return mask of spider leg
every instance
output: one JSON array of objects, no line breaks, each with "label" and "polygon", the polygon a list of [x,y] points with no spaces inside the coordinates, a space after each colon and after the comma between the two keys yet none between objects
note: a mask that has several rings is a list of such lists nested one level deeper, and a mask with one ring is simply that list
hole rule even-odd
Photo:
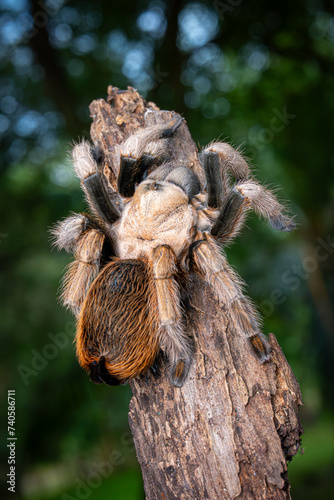
[{"label": "spider leg", "polygon": [[211,230],[212,236],[218,238],[220,243],[226,244],[238,235],[244,224],[247,214],[252,208],[259,215],[269,220],[272,227],[277,230],[284,231],[290,231],[295,229],[296,225],[292,217],[288,216],[284,208],[270,191],[266,189],[254,180],[252,179],[239,183],[231,190],[225,198],[219,214]]},{"label": "spider leg", "polygon": [[63,279],[63,290],[61,298],[65,306],[69,307],[76,315],[92,281],[100,269],[109,261],[111,256],[115,254],[111,240],[105,235],[102,228],[100,228],[99,221],[86,214],[74,214],[62,221],[58,222],[51,232],[54,239],[53,245],[59,249],[64,249],[68,252],[74,253],[76,260],[69,265]]},{"label": "spider leg", "polygon": [[274,229],[282,231],[290,231],[295,229],[296,225],[292,217],[288,216],[284,207],[277,199],[270,190],[266,189],[253,179],[250,179],[244,182],[238,183],[235,187],[245,199],[250,208],[252,208],[258,215],[268,219]]},{"label": "spider leg", "polygon": [[100,379],[99,372],[99,366],[96,360],[95,360],[91,363],[90,368],[90,380],[96,384],[100,384],[104,382]]},{"label": "spider leg", "polygon": [[176,264],[176,258],[171,248],[166,245],[161,245],[154,250],[152,267],[157,299],[158,310],[161,328],[160,329],[160,344],[162,349],[166,354],[170,364],[169,370],[172,381],[175,386],[181,387],[188,373],[193,355],[193,348],[192,341],[185,332],[182,322],[182,314],[180,304],[180,291],[177,283],[174,277],[177,271]]},{"label": "spider leg", "polygon": [[122,196],[129,197],[133,196],[136,185],[140,183],[149,168],[162,162],[165,158],[165,153],[164,142],[160,139],[166,139],[172,136],[184,119],[178,115],[166,123],[154,125],[141,130],[128,138],[123,144],[121,148],[120,167],[118,178],[118,188],[119,192]]},{"label": "spider leg", "polygon": [[138,158],[131,156],[121,156],[121,164],[118,179],[118,190],[121,195],[127,197],[132,197],[134,193],[136,185],[139,184],[144,177],[146,172],[155,164],[164,159],[164,151],[160,144],[159,147],[152,146],[149,152],[145,152]]},{"label": "spider leg", "polygon": [[227,195],[230,189],[230,185],[228,173],[232,174],[237,180],[247,179],[250,175],[250,171],[246,162],[240,153],[227,143],[218,143],[213,143],[201,152],[200,157],[203,164],[207,180],[208,202],[208,206],[212,208],[221,208],[224,199]]},{"label": "spider leg", "polygon": [[190,264],[203,275],[206,280],[211,284],[215,292],[220,303],[224,306],[235,329],[242,332],[249,340],[254,351],[260,362],[263,363],[270,360],[270,349],[267,340],[260,330],[260,321],[259,316],[255,308],[250,299],[243,295],[243,283],[241,279],[229,265],[220,248],[210,236],[206,234],[204,239],[194,243],[190,249]]},{"label": "spider leg", "polygon": [[77,316],[91,284],[99,272],[101,265],[101,258],[103,251],[105,240],[105,236],[99,229],[87,229],[79,238],[76,243],[74,252],[76,260],[69,264],[63,279],[63,291],[61,297],[63,304],[67,307],[71,309],[73,313]]},{"label": "spider leg", "polygon": [[160,375],[161,375],[159,362],[158,359],[158,355],[157,357],[152,365],[150,369],[155,379],[159,379]]},{"label": "spider leg", "polygon": [[53,246],[57,247],[58,250],[64,249],[67,253],[73,252],[82,234],[89,229],[99,229],[98,223],[92,219],[89,215],[84,213],[78,214],[75,213],[59,222],[50,230],[53,238]]},{"label": "spider leg", "polygon": [[94,212],[106,222],[110,224],[116,221],[120,216],[120,210],[118,204],[116,193],[112,193],[108,192],[103,173],[100,172],[92,149],[89,143],[84,141],[75,146],[72,153],[74,168],[76,173],[81,180],[82,187],[86,195],[89,204]]},{"label": "spider leg", "polygon": [[[284,208],[270,191],[266,189],[250,177],[250,170],[245,160],[240,153],[228,144],[219,142],[212,144],[203,151],[200,157],[203,164],[207,180],[208,202],[209,207],[220,209],[220,213],[211,230],[211,234],[219,239],[221,243],[227,243],[240,232],[249,210],[253,208],[257,214],[268,219],[274,229],[285,231],[292,231],[296,227],[293,219],[286,214]],[[229,173],[238,181],[233,189],[230,185]]]},{"label": "spider leg", "polygon": [[239,190],[233,188],[224,199],[220,212],[211,230],[212,236],[219,238],[220,243],[226,243],[238,234],[243,226],[248,212],[248,205],[244,197]]}]

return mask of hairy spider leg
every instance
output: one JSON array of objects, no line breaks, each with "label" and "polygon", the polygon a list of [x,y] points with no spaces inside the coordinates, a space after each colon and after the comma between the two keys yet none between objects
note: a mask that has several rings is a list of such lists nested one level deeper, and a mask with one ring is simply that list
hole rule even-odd
[{"label": "hairy spider leg", "polygon": [[103,225],[100,220],[94,218],[86,213],[80,214],[73,214],[57,224],[51,231],[54,239],[54,244],[59,250],[63,249],[74,254],[77,259],[69,265],[62,281],[62,293],[61,298],[65,306],[71,309],[74,314],[77,315],[90,285],[97,274],[109,261],[111,256],[115,254],[112,243],[105,235]]},{"label": "hairy spider leg", "polygon": [[119,209],[114,199],[110,197],[104,184],[101,174],[98,171],[82,181],[90,204],[99,215],[104,221],[111,224],[115,222],[120,216]]},{"label": "hairy spider leg", "polygon": [[118,178],[118,190],[121,195],[125,197],[129,197],[133,196],[136,185],[142,181],[147,171],[154,165],[158,165],[166,159],[165,153],[164,142],[160,139],[166,139],[172,136],[184,119],[178,115],[166,123],[154,125],[141,130],[128,138],[121,147],[120,168]]},{"label": "hairy spider leg", "polygon": [[261,363],[263,363],[270,360],[270,348],[265,336],[261,333],[259,325],[261,320],[251,300],[242,293],[243,283],[241,279],[229,265],[220,248],[209,234],[205,234],[205,239],[194,243],[190,249],[190,264],[194,266],[204,277],[212,287],[219,301],[225,309],[235,329],[243,333],[249,340],[254,351]]},{"label": "hairy spider leg", "polygon": [[182,312],[180,302],[180,290],[175,278],[177,272],[176,259],[172,249],[166,245],[161,245],[154,250],[153,255],[152,269],[156,292],[160,326],[160,346],[167,356],[169,363],[169,371],[172,382],[175,386],[181,387],[188,374],[194,350],[192,340],[185,332],[182,322]]},{"label": "hairy spider leg", "polygon": [[95,360],[91,363],[90,370],[90,378],[93,383],[98,384],[104,383],[103,382],[99,375],[99,364]]},{"label": "hairy spider leg", "polygon": [[63,220],[58,222],[51,230],[53,241],[53,246],[56,246],[58,250],[65,249],[66,252],[74,252],[80,238],[88,229],[102,229],[96,220],[93,219],[89,214],[83,213],[78,214],[74,213]]},{"label": "hairy spider leg", "polygon": [[121,163],[120,170],[118,178],[118,188],[121,195],[125,197],[132,197],[134,193],[136,185],[137,185],[143,180],[145,172],[151,168],[155,164],[159,163],[159,157],[147,152],[142,154],[139,158],[137,158],[130,156],[121,156]]},{"label": "hairy spider leg", "polygon": [[74,168],[78,176],[81,180],[81,184],[89,204],[94,213],[98,215],[105,223],[112,224],[120,217],[120,209],[117,203],[117,194],[112,192],[110,188],[108,189],[106,185],[106,180],[103,173],[98,167],[93,151],[88,142],[83,141],[75,146],[72,152]]},{"label": "hairy spider leg", "polygon": [[228,186],[226,176],[225,174],[222,174],[219,157],[214,151],[206,150],[201,153],[200,157],[202,161],[204,168],[207,183],[208,201],[208,206],[211,208],[220,208],[223,200],[228,191]]},{"label": "hairy spider leg", "polygon": [[277,199],[272,192],[261,185],[253,179],[250,179],[246,181],[237,183],[235,187],[242,195],[245,199],[250,208],[251,208],[260,216],[267,219],[275,230],[285,231],[286,232],[294,230],[296,226],[294,219],[287,214],[285,208]]},{"label": "hairy spider leg", "polygon": [[80,237],[74,251],[75,259],[68,267],[63,279],[63,291],[61,297],[64,305],[71,309],[77,317],[82,304],[93,281],[100,271],[101,264],[100,262],[104,246],[105,236],[100,230],[94,229],[89,229]]},{"label": "hairy spider leg", "polygon": [[246,179],[250,176],[250,171],[246,162],[240,153],[227,143],[218,142],[211,144],[201,152],[200,159],[203,165],[207,181],[208,201],[209,208],[221,208],[224,199],[228,194],[230,190],[229,173],[237,180]]},{"label": "hairy spider leg", "polygon": [[[221,243],[226,243],[238,234],[242,228],[246,217],[250,209],[254,209],[257,214],[269,220],[274,230],[289,231],[295,229],[295,221],[286,214],[284,206],[279,203],[274,194],[254,180],[249,178],[250,174],[249,167],[242,155],[228,144],[219,142],[212,144],[201,153],[201,158],[207,179],[208,201],[209,207],[220,209],[220,213],[210,233],[219,239]],[[230,186],[229,174],[233,176],[237,182],[233,189]]]},{"label": "hairy spider leg", "polygon": [[234,237],[239,234],[244,224],[245,219],[248,212],[248,204],[245,199],[245,198],[237,189],[233,188],[224,199],[220,212],[211,230],[211,235],[219,239],[219,242],[226,244]]}]

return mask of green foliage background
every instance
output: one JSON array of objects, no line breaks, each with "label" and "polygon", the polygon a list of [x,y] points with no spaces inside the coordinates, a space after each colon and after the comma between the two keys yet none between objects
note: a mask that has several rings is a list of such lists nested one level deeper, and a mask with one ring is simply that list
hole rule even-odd
[{"label": "green foliage background", "polygon": [[[135,500],[144,498],[140,474],[128,431],[127,410],[131,395],[129,387],[111,388],[92,385],[76,363],[73,344],[74,319],[56,303],[59,280],[69,258],[50,249],[48,228],[59,219],[86,207],[67,157],[71,140],[89,136],[90,121],[88,107],[92,99],[105,97],[108,83],[125,89],[130,84],[163,109],[174,109],[184,115],[195,140],[202,146],[214,139],[225,138],[235,146],[242,145],[261,181],[281,186],[283,197],[291,200],[291,209],[297,214],[298,230],[293,234],[278,234],[253,217],[247,228],[228,252],[229,259],[249,285],[249,292],[264,317],[264,331],[275,333],[298,379],[303,393],[304,455],[297,455],[289,467],[293,499],[333,499],[334,434],[333,417],[334,398],[333,235],[334,193],[332,139],[334,135],[334,7],[331,1],[319,0],[268,2],[263,0],[189,1],[128,1],[0,0],[0,46],[1,220],[0,224],[2,393],[1,431],[4,443],[7,436],[6,417],[6,390],[16,390],[17,480],[16,498],[30,499],[73,498],[118,498]],[[6,479],[8,448],[1,446],[1,476]],[[4,481],[4,498],[10,497]]]}]

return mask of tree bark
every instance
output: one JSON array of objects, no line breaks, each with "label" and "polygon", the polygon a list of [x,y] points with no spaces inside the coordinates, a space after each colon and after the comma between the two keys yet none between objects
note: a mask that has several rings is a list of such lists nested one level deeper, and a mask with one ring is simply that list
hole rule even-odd
[{"label": "tree bark", "polygon": [[[302,430],[297,408],[302,404],[299,385],[273,334],[269,338],[272,351],[272,361],[262,366],[256,358],[242,333],[232,332],[227,315],[217,302],[209,285],[197,276],[189,276],[189,294],[191,300],[186,312],[187,327],[196,344],[196,355],[187,380],[181,389],[172,386],[166,375],[163,361],[158,375],[151,373],[130,383],[133,393],[130,405],[129,420],[139,462],[142,470],[145,491],[147,500],[196,499],[290,499],[290,486],[287,474],[287,463],[298,452]],[[117,145],[140,127],[167,120],[172,116],[173,112],[161,111],[154,103],[147,103],[133,88],[123,91],[109,86],[107,102],[102,99],[93,102],[90,107],[92,119],[91,136],[94,143],[99,145],[105,156],[104,170],[111,186],[115,190],[118,170]],[[195,145],[184,121],[173,139],[170,153],[176,166],[182,164],[195,171],[204,186],[204,177]]]}]

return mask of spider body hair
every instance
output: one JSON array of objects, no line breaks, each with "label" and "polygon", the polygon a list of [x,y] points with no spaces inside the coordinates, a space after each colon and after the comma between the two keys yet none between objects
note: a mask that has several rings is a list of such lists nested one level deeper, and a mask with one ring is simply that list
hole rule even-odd
[{"label": "spider body hair", "polygon": [[76,245],[74,254],[76,258],[68,267],[63,280],[63,291],[61,297],[62,302],[65,306],[70,307],[77,315],[90,286],[100,270],[100,262],[105,236],[100,230],[93,229],[83,233]]},{"label": "spider body hair", "polygon": [[99,363],[101,356],[105,361],[104,366],[117,383],[121,383],[146,372],[153,363],[159,351],[158,333],[159,325],[155,304],[156,299],[148,265],[143,261],[130,259],[126,261],[116,260],[106,265],[90,287],[79,314],[76,341],[77,356],[81,366],[88,372],[93,362]]},{"label": "spider body hair", "polygon": [[57,225],[53,231],[56,246],[74,253],[75,259],[70,265],[64,277],[62,298],[64,305],[70,308],[78,318],[76,341],[77,356],[80,364],[90,375],[94,382],[116,385],[142,375],[153,366],[161,351],[167,360],[170,379],[175,386],[181,387],[186,379],[195,354],[194,340],[187,333],[183,303],[187,302],[188,275],[197,274],[211,286],[219,304],[226,312],[230,328],[248,339],[250,347],[260,362],[264,363],[270,361],[270,348],[261,330],[261,320],[252,302],[244,293],[244,282],[228,264],[223,248],[239,234],[251,209],[267,220],[276,230],[289,231],[295,227],[294,221],[272,193],[251,177],[249,168],[241,153],[225,143],[212,143],[199,154],[206,177],[206,190],[202,190],[198,177],[186,167],[174,166],[167,153],[183,119],[177,115],[168,122],[139,130],[120,144],[118,192],[112,192],[104,175],[96,153],[86,141],[77,145],[73,152],[74,167],[93,214],[74,214]]}]

